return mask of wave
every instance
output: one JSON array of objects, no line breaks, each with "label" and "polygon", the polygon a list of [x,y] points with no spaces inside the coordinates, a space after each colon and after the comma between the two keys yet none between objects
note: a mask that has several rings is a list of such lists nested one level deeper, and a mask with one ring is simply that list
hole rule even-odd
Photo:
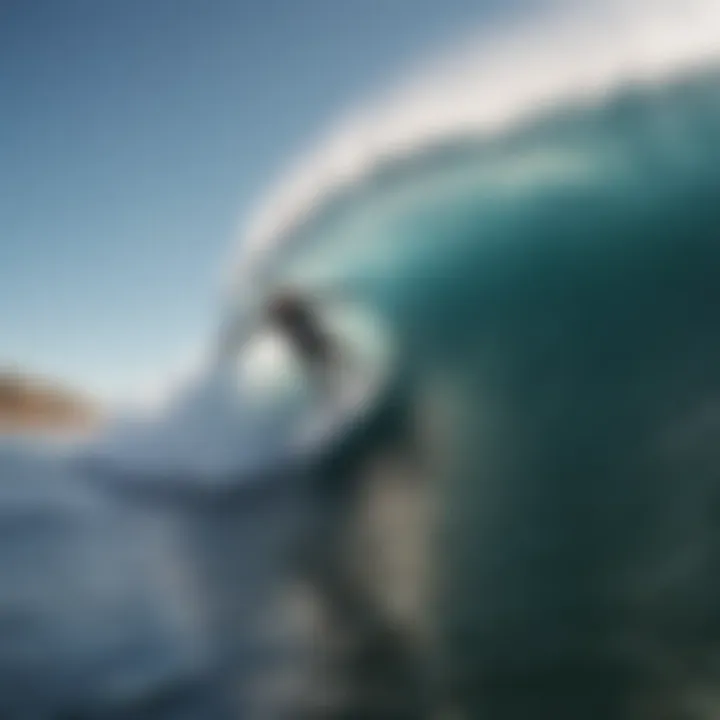
[{"label": "wave", "polygon": [[[413,374],[413,392],[437,384],[449,419],[438,443],[445,451],[437,472],[444,492],[438,623],[460,681],[484,713],[505,715],[505,682],[552,678],[550,691],[573,684],[575,667],[598,695],[574,713],[532,711],[538,717],[622,717],[617,677],[630,688],[637,667],[660,689],[688,676],[716,655],[716,642],[706,630],[717,624],[717,556],[713,519],[701,510],[716,493],[720,342],[714,308],[718,307],[720,148],[720,5],[711,0],[611,3],[584,16],[561,7],[552,15],[493,38],[489,30],[469,49],[442,59],[347,119],[287,175],[246,228],[231,291],[252,293],[278,282],[304,283],[308,289],[349,288],[386,321]],[[419,403],[422,418],[437,416],[433,408]]]}]

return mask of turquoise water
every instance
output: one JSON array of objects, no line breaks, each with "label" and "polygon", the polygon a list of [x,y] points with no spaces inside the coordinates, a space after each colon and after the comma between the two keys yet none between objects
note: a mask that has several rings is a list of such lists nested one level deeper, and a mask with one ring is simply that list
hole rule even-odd
[{"label": "turquoise water", "polygon": [[419,398],[425,384],[439,388],[451,409],[444,464],[436,473],[445,512],[436,538],[438,577],[435,610],[443,629],[444,667],[467,708],[493,710],[492,717],[622,717],[640,688],[655,690],[707,675],[720,633],[719,457],[716,449],[720,428],[720,234],[720,74],[706,70],[646,87],[626,87],[592,104],[556,106],[519,126],[475,140],[466,138],[380,169],[369,180],[334,198],[331,194],[276,259],[270,282],[292,282],[319,293],[330,288],[355,296],[390,324]]}]

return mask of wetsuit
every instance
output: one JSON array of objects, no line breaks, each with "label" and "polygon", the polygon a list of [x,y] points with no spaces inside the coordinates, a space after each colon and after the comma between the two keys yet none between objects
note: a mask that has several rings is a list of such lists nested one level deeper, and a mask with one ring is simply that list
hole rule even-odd
[{"label": "wetsuit", "polygon": [[269,313],[274,322],[285,331],[304,360],[324,366],[328,365],[331,360],[332,350],[332,344],[327,336],[322,332],[310,307],[301,300],[289,295],[275,297],[269,308]]}]

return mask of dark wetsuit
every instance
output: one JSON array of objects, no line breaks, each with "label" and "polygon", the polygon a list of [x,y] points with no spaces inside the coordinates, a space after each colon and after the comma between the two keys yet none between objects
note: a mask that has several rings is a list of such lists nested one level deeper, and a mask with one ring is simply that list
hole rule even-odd
[{"label": "dark wetsuit", "polygon": [[332,353],[332,344],[327,336],[322,332],[310,307],[301,300],[293,296],[284,295],[274,298],[269,307],[269,313],[272,320],[284,330],[293,343],[304,360],[324,366],[330,362]]}]

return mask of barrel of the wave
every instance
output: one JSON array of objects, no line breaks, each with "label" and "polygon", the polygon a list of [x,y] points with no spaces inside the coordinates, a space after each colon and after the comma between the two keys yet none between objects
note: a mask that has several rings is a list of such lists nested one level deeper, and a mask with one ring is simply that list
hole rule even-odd
[{"label": "barrel of the wave", "polygon": [[[468,143],[463,152],[439,152],[365,194],[282,271],[312,280],[312,267],[327,267],[365,291],[364,300],[392,319],[406,356],[412,358],[418,376],[439,381],[452,408],[445,461],[436,474],[444,508],[437,549],[436,619],[442,628],[442,668],[446,694],[472,717],[574,719],[638,717],[641,710],[672,701],[678,708],[711,680],[709,669],[720,645],[720,536],[717,509],[720,498],[720,328],[720,242],[720,80],[710,71],[645,88],[624,89],[591,108],[566,108],[505,134],[501,142]],[[392,263],[393,272],[376,273],[379,254]],[[345,242],[347,261],[336,250]]]}]

